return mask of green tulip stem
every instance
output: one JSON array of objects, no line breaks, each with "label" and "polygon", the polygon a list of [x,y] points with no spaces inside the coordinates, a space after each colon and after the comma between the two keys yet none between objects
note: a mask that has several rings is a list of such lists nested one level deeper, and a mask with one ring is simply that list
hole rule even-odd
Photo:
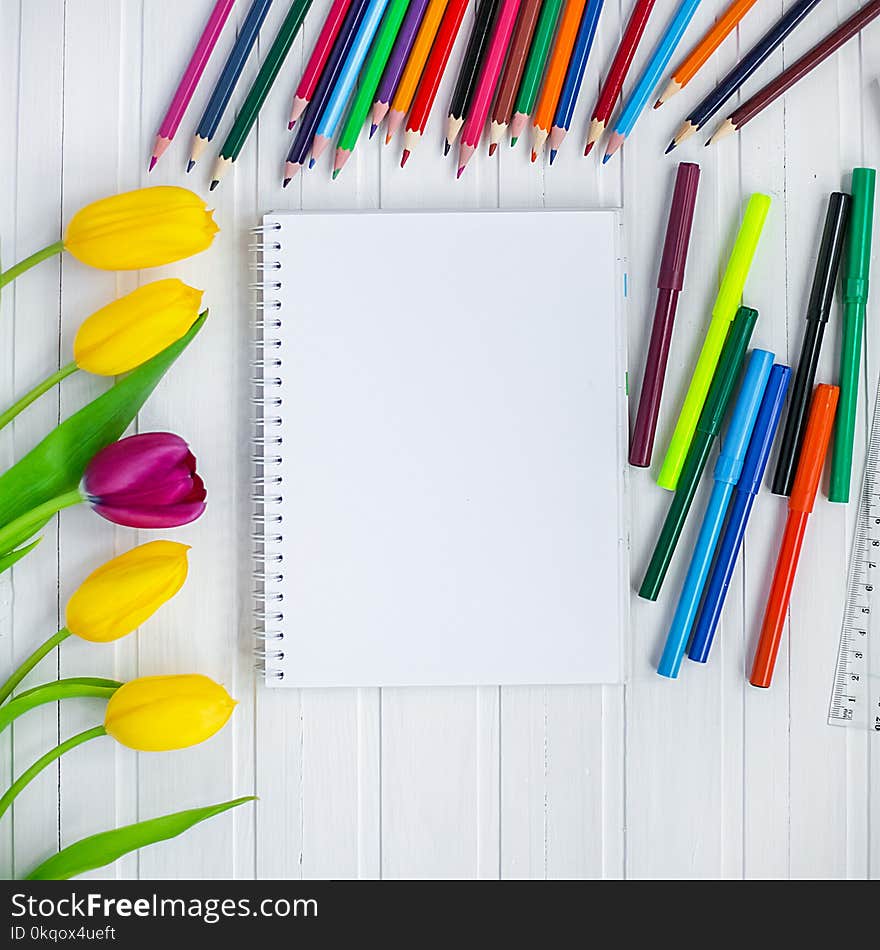
[{"label": "green tulip stem", "polygon": [[27,658],[7,680],[0,690],[0,704],[4,703],[16,687],[22,680],[41,660],[72,634],[67,628],[62,628],[45,642]]},{"label": "green tulip stem", "polygon": [[103,724],[75,735],[61,743],[41,757],[16,779],[0,800],[0,819],[4,815],[20,792],[44,769],[54,761],[61,757],[66,752],[93,739],[106,735],[106,731]]},{"label": "green tulip stem", "polygon": [[58,241],[38,251],[26,258],[7,270],[0,273],[0,288],[5,286],[20,275],[44,260],[54,256],[63,251],[64,247],[63,241]]},{"label": "green tulip stem", "polygon": [[7,553],[40,530],[51,517],[60,510],[80,503],[86,500],[78,487],[48,500],[33,508],[11,521],[0,529],[0,554]]},{"label": "green tulip stem", "polygon": [[0,733],[19,717],[40,706],[70,698],[85,698],[108,699],[123,684],[113,680],[97,678],[73,677],[54,681],[35,687],[17,695],[0,708]]},{"label": "green tulip stem", "polygon": [[18,400],[4,412],[0,414],[0,431],[9,424],[13,419],[38,398],[73,373],[78,369],[76,362],[72,361],[48,377]]}]

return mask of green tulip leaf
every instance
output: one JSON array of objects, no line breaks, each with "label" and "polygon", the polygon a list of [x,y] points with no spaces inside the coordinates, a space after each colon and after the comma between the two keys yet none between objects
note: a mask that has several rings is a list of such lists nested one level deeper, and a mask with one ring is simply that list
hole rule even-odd
[{"label": "green tulip leaf", "polygon": [[41,542],[41,537],[24,547],[6,553],[0,556],[0,574],[11,568],[14,564],[25,556]]},{"label": "green tulip leaf", "polygon": [[182,338],[120,380],[111,388],[59,425],[27,455],[0,476],[0,527],[4,526],[40,505],[77,488],[92,457],[100,450],[120,438],[170,367],[204,325],[207,315],[206,310]]},{"label": "green tulip leaf", "polygon": [[64,679],[32,688],[15,696],[0,708],[0,732],[21,715],[39,706],[64,699],[90,697],[108,699],[122,684],[118,681],[107,679],[82,677]]},{"label": "green tulip leaf", "polygon": [[203,821],[247,802],[255,800],[255,796],[247,796],[218,804],[179,812],[140,822],[88,837],[68,846],[41,864],[27,876],[25,880],[64,880],[111,863],[131,852],[154,843],[176,837]]}]

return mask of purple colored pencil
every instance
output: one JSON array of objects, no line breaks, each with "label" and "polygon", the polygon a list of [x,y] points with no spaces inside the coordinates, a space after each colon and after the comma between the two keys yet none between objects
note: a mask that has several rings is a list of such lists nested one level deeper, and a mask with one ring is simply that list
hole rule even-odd
[{"label": "purple colored pencil", "polygon": [[371,138],[389,110],[391,102],[400,80],[428,4],[429,0],[411,0],[411,1],[378,86],[375,100],[372,107],[370,136]]},{"label": "purple colored pencil", "polygon": [[639,404],[631,439],[629,459],[631,466],[646,467],[650,464],[678,298],[682,287],[700,175],[700,168],[697,164],[682,162],[678,168],[657,283],[658,293]]},{"label": "purple colored pencil", "polygon": [[286,187],[304,165],[313,140],[318,123],[335,86],[340,72],[355,38],[365,11],[371,0],[355,0],[350,5],[319,80],[300,123],[286,159],[283,185]]}]

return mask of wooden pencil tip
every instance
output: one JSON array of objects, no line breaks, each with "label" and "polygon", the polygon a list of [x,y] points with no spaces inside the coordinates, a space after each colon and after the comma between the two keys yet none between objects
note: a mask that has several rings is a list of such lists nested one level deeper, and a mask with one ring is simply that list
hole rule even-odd
[{"label": "wooden pencil tip", "polygon": [[488,153],[490,157],[494,155],[494,154],[497,149],[497,143],[491,143],[489,146]]},{"label": "wooden pencil tip", "polygon": [[673,139],[669,144],[665,150],[664,154],[668,154],[675,149],[676,145],[676,143]]},{"label": "wooden pencil tip", "polygon": [[291,120],[288,124],[288,129],[289,131],[293,129],[295,125],[295,120]]},{"label": "wooden pencil tip", "polygon": [[549,156],[549,164],[552,165],[554,161],[558,151],[557,149],[551,149]]},{"label": "wooden pencil tip", "polygon": [[188,162],[186,170],[188,174],[191,172],[196,163],[194,159],[190,159]]},{"label": "wooden pencil tip", "polygon": [[213,180],[212,180],[209,186],[209,191],[214,191],[219,184],[219,179],[215,179]]},{"label": "wooden pencil tip", "polygon": [[369,139],[372,139],[378,127],[378,125],[374,123],[371,126],[369,134]]},{"label": "wooden pencil tip", "polygon": [[461,165],[458,169],[456,177],[459,180],[464,172],[466,166],[465,165]]},{"label": "wooden pencil tip", "polygon": [[450,142],[447,139],[444,143],[444,156],[448,156],[451,146]]},{"label": "wooden pencil tip", "polygon": [[537,152],[533,149],[531,153],[531,163],[535,163],[537,159]]},{"label": "wooden pencil tip", "polygon": [[312,156],[309,161],[309,169],[311,169],[315,166],[316,162],[316,159]]},{"label": "wooden pencil tip", "polygon": [[595,143],[593,142],[588,142],[585,148],[584,155],[585,157],[589,155],[593,148]]},{"label": "wooden pencil tip", "polygon": [[403,168],[410,156],[410,150],[404,149],[401,156],[400,167]]},{"label": "wooden pencil tip", "polygon": [[391,142],[393,137],[393,133],[387,132],[389,133],[386,133],[385,141],[385,145],[388,146]]},{"label": "wooden pencil tip", "polygon": [[655,103],[653,107],[654,111],[655,110],[659,109],[662,105],[663,104],[663,100],[662,99],[658,99]]},{"label": "wooden pencil tip", "polygon": [[340,168],[335,168],[332,173],[332,180],[336,180],[342,169]]},{"label": "wooden pencil tip", "polygon": [[518,136],[512,136],[510,142],[510,148],[515,147],[516,144],[518,140]]},{"label": "wooden pencil tip", "polygon": [[289,184],[292,179],[289,177],[285,177],[283,180],[283,188],[286,188]]},{"label": "wooden pencil tip", "polygon": [[148,171],[151,172],[155,167],[158,161],[158,157],[155,155],[151,156]]}]

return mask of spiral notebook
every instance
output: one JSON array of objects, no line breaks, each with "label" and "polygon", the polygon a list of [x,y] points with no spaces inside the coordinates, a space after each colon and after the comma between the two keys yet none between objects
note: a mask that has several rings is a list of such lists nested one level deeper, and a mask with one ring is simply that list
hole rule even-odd
[{"label": "spiral notebook", "polygon": [[625,335],[619,213],[613,211],[484,211],[272,213],[258,229],[257,420],[255,452],[257,647],[268,684],[296,687],[610,683],[622,680],[628,597],[626,489]]}]

